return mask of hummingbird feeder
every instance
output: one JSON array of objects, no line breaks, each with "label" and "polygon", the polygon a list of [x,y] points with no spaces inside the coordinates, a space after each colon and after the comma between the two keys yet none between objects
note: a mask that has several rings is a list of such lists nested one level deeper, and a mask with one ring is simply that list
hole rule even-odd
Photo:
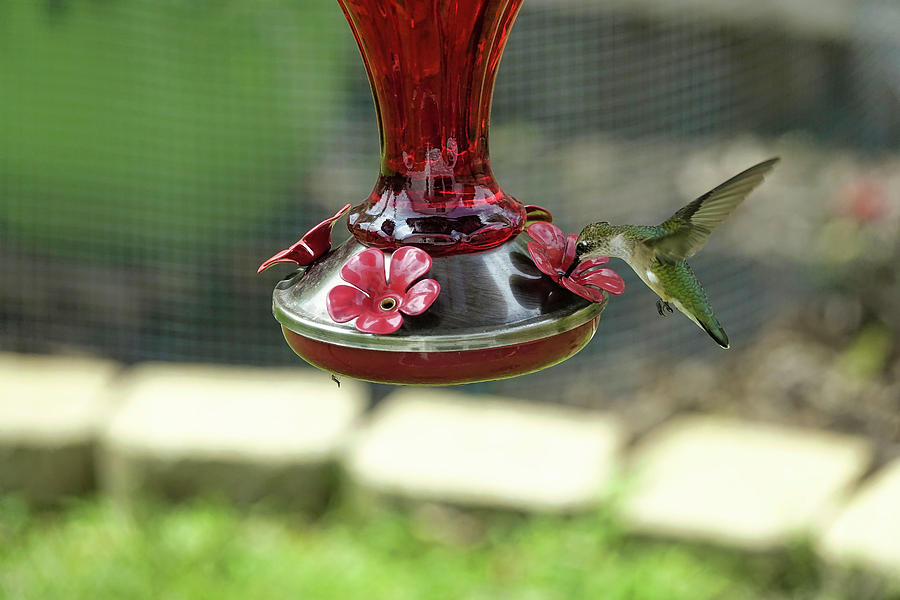
[{"label": "hummingbird feeder", "polygon": [[[338,0],[357,41],[373,93],[381,144],[381,169],[373,191],[357,207],[346,206],[311,230],[301,240],[264,262],[259,271],[281,262],[297,263],[301,269],[278,283],[273,296],[273,311],[291,348],[308,363],[334,373],[370,381],[405,384],[453,384],[504,378],[536,371],[570,358],[591,340],[610,293],[621,293],[625,287],[617,273],[601,266],[607,259],[586,260],[573,269],[575,234],[564,235],[545,208],[524,205],[501,189],[491,172],[488,154],[489,115],[495,78],[502,51],[522,0]],[[344,218],[353,236],[332,250],[331,227]]]}]

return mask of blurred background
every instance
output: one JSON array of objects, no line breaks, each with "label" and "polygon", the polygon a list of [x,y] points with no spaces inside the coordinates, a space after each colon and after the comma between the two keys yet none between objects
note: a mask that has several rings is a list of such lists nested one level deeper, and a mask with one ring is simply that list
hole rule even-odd
[{"label": "blurred background", "polygon": [[[518,379],[467,386],[461,390],[607,410],[625,419],[636,438],[673,415],[698,411],[860,435],[875,443],[879,463],[900,456],[900,75],[900,8],[895,0],[788,0],[780,3],[709,0],[526,0],[504,54],[493,98],[491,162],[502,188],[525,202],[548,207],[563,230],[576,233],[589,221],[659,223],[685,203],[762,158],[783,157],[775,173],[714,236],[692,263],[733,343],[725,353],[685,318],[658,318],[654,297],[622,262],[613,265],[626,280],[627,292],[611,300],[591,345],[561,366]],[[0,352],[97,356],[128,365],[150,361],[309,368],[286,347],[269,307],[276,274],[256,275],[259,263],[345,203],[358,203],[371,189],[378,171],[378,138],[371,97],[355,42],[336,2],[309,0],[0,0]],[[201,507],[194,512],[152,513],[168,527],[196,527],[217,539],[248,525],[224,509]],[[366,522],[378,537],[418,540],[401,516]],[[10,500],[3,514],[19,542],[32,535],[27,506]],[[73,528],[86,519],[100,538],[120,530],[94,505],[76,510]],[[540,522],[509,543],[541,546]],[[461,569],[479,568],[461,554],[447,559]],[[129,533],[144,541],[156,526],[144,524]],[[558,594],[513,597],[579,597],[577,587]],[[392,392],[388,386],[370,386],[375,400]],[[547,554],[561,553],[569,542],[556,540]],[[643,558],[639,569],[654,569],[656,558]],[[667,553],[654,546],[645,557]]]}]

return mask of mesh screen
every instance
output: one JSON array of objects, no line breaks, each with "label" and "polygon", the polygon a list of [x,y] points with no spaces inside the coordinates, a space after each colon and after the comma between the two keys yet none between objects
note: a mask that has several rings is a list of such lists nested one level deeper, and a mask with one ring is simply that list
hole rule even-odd
[{"label": "mesh screen", "polygon": [[[371,190],[378,169],[378,140],[371,100],[358,52],[337,3],[323,1],[10,0],[0,3],[0,350],[35,352],[91,352],[129,362],[151,359],[304,366],[285,345],[269,309],[275,275],[256,276],[256,265],[345,202],[356,203]],[[820,14],[793,14],[790,7],[747,7],[745,2],[617,2],[533,0],[526,2],[507,45],[495,92],[491,146],[492,164],[502,186],[523,201],[549,207],[562,228],[573,233],[588,221],[655,223],[723,179],[774,153],[785,157],[783,186],[760,192],[760,201],[719,232],[693,263],[734,343],[746,344],[785,304],[805,293],[790,251],[770,253],[751,225],[776,222],[784,198],[805,198],[814,219],[823,181],[807,181],[794,157],[823,163],[838,152],[871,157],[897,152],[900,140],[897,112],[900,75],[900,12],[892,0],[824,3]],[[541,374],[471,387],[541,397],[581,378],[602,379],[612,392],[638,385],[653,362],[686,355],[720,361],[721,351],[685,318],[658,319],[653,297],[624,264],[617,264],[629,291],[610,302],[594,341],[574,359]]]}]

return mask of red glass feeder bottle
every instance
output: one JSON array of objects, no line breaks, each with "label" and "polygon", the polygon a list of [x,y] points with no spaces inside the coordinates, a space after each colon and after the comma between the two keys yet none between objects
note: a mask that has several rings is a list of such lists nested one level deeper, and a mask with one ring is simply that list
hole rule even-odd
[{"label": "red glass feeder bottle", "polygon": [[[493,176],[488,157],[489,116],[494,83],[502,51],[522,0],[338,0],[357,40],[373,93],[381,144],[381,168],[375,188],[362,203],[350,209],[347,220],[352,237],[332,251],[329,233],[343,211],[322,223],[295,244],[264,263],[261,270],[279,262],[296,262],[302,268],[275,286],[273,311],[291,348],[307,362],[334,373],[371,381],[406,384],[453,384],[510,377],[542,369],[572,356],[591,339],[608,298],[595,287],[589,294],[570,280],[581,274],[583,285],[618,278],[608,270],[588,272],[581,264],[570,279],[546,267],[546,251],[560,263],[572,262],[566,247],[575,241],[547,223],[541,238],[558,240],[558,248],[541,248],[540,270],[529,253],[526,222],[549,221],[547,210],[526,206],[502,191]],[[604,288],[619,294],[620,279]]]}]

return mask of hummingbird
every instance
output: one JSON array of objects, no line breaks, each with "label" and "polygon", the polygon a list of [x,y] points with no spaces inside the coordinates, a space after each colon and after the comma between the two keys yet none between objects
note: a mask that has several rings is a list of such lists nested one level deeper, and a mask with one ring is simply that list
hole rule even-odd
[{"label": "hummingbird", "polygon": [[686,260],[702,248],[710,235],[765,178],[779,161],[777,157],[760,163],[738,174],[689,203],[660,225],[653,226],[633,225],[612,225],[607,222],[598,222],[586,226],[577,238],[573,267],[583,260],[601,256],[615,257],[624,260],[658,297],[657,310],[661,316],[673,312],[672,304],[708,334],[723,348],[729,348],[728,337],[715,315],[705,291]]}]

